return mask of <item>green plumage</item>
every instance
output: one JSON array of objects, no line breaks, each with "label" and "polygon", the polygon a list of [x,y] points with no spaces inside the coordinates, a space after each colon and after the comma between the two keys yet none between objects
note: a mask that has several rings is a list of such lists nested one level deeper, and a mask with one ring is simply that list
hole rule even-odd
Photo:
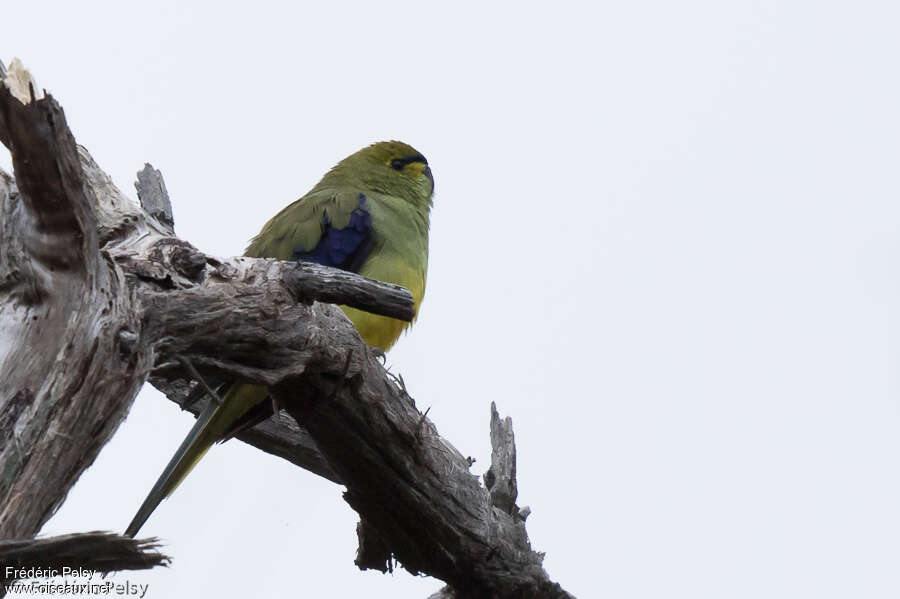
[{"label": "green plumage", "polygon": [[[246,256],[309,260],[358,272],[367,277],[404,286],[412,292],[416,313],[424,295],[427,265],[429,216],[434,185],[430,170],[424,157],[411,147],[400,141],[376,143],[346,158],[328,172],[310,192],[281,211],[267,223],[246,249]],[[126,531],[125,535],[134,536],[162,499],[168,496],[214,443],[230,435],[235,425],[267,398],[267,388],[237,382],[228,387],[220,406],[210,401],[147,497]],[[372,346],[385,350],[391,347],[409,323],[341,306],[364,340]]]}]

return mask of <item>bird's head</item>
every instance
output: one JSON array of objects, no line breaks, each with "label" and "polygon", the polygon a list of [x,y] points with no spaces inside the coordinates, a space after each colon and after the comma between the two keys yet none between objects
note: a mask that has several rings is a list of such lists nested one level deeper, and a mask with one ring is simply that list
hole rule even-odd
[{"label": "bird's head", "polygon": [[425,157],[411,146],[399,141],[388,141],[375,143],[356,152],[338,163],[325,178],[322,183],[352,184],[358,186],[362,192],[376,192],[403,198],[424,210],[430,209],[434,186],[433,177]]}]

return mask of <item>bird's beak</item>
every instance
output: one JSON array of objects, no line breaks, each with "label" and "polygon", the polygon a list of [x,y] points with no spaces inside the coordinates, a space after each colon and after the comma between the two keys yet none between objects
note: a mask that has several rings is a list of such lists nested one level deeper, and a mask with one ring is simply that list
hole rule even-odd
[{"label": "bird's beak", "polygon": [[434,191],[434,180],[431,169],[428,165],[427,165],[423,168],[422,173],[427,177],[431,184],[431,188],[432,194]]}]

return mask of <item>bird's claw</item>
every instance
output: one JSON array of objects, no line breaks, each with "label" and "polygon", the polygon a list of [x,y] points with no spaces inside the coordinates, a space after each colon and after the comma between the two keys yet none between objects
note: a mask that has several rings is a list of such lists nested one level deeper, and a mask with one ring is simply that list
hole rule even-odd
[{"label": "bird's claw", "polygon": [[[199,385],[203,388],[213,401],[220,405],[224,402],[218,395],[206,382],[193,365],[186,357],[179,354],[174,357],[187,371],[189,375],[197,381]],[[203,395],[197,395],[193,400],[188,403],[183,404],[182,408],[187,409],[193,406]]]}]

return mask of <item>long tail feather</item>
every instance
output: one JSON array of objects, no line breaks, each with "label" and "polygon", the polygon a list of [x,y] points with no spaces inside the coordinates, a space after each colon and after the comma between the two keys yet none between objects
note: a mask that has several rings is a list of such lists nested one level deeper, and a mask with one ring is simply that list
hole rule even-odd
[{"label": "long tail feather", "polygon": [[209,424],[219,406],[214,401],[210,401],[198,417],[196,422],[156,482],[126,530],[124,534],[130,537],[134,537],[161,501],[169,495],[187,475],[199,461],[216,440],[206,433]]},{"label": "long tail feather", "polygon": [[127,536],[134,537],[162,500],[172,493],[215,442],[227,436],[230,431],[242,429],[233,425],[243,423],[245,415],[266,399],[268,392],[267,387],[245,384],[232,384],[225,392],[220,405],[211,400],[198,417],[196,422],[153,487],[125,532]]}]

